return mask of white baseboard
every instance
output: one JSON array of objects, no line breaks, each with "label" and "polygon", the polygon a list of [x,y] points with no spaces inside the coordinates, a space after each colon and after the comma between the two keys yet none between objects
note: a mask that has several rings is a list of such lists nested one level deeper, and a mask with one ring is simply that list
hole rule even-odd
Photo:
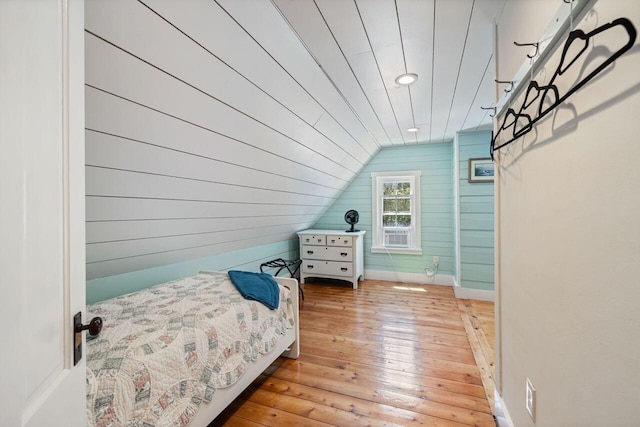
[{"label": "white baseboard", "polygon": [[453,275],[437,274],[432,278],[428,278],[425,274],[375,270],[365,270],[364,275],[366,279],[374,280],[395,281],[410,283],[414,283],[440,285],[453,287],[456,298],[463,299],[472,299],[488,301],[494,301],[494,291],[490,290],[483,290],[460,287]]},{"label": "white baseboard", "polygon": [[498,427],[514,427],[514,424],[510,416],[506,406],[498,391],[494,389],[495,415]]},{"label": "white baseboard", "polygon": [[471,299],[487,301],[494,301],[494,290],[484,290],[478,289],[464,288],[460,286],[454,286],[454,293],[457,299]]},{"label": "white baseboard", "polygon": [[429,284],[450,286],[454,286],[455,282],[452,275],[436,274],[434,278],[428,278],[426,274],[397,272],[392,271],[370,270],[365,270],[364,275],[366,279],[390,281],[397,281],[411,283]]}]

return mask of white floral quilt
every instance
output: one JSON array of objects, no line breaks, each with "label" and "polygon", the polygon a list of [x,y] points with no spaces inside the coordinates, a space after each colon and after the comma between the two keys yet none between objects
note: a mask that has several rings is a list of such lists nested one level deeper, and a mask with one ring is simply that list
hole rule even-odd
[{"label": "white floral quilt", "polygon": [[200,404],[211,400],[217,388],[230,386],[242,376],[248,364],[255,360],[259,353],[265,354],[271,351],[277,340],[294,324],[293,309],[288,288],[280,287],[280,308],[272,311],[259,302],[244,300],[224,273],[202,273],[195,276],[178,280],[88,306],[88,317],[101,316],[105,324],[100,335],[87,341],[87,405],[89,426],[101,427],[114,426],[140,427],[153,426],[186,426],[195,414]]}]

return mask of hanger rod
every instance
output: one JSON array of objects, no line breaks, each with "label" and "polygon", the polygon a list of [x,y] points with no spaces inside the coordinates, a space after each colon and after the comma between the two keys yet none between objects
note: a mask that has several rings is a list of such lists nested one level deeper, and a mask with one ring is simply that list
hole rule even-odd
[{"label": "hanger rod", "polygon": [[[556,32],[550,41],[547,48],[540,53],[536,61],[532,64],[532,68],[529,72],[536,74],[541,67],[547,57],[551,54],[553,49],[564,36],[566,31],[570,26],[570,19],[565,19]],[[574,6],[572,10],[574,17],[578,15],[589,5],[593,5],[596,0],[582,0],[577,2],[574,0],[573,3],[577,3],[577,6]],[[529,79],[521,79],[515,87],[510,96],[517,96],[523,89],[527,87],[529,83]],[[504,115],[509,107],[509,103],[507,101],[500,109],[496,115],[500,116]]]}]

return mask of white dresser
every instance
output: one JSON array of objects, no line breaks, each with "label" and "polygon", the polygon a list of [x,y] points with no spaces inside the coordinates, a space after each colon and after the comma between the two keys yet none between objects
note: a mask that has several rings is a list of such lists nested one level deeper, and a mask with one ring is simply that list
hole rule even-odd
[{"label": "white dresser", "polygon": [[306,277],[318,277],[344,280],[353,283],[353,289],[357,289],[359,278],[364,279],[363,242],[365,231],[350,232],[335,230],[318,230],[310,229],[297,233],[300,240],[300,257],[302,261],[300,272],[300,282],[304,283]]}]

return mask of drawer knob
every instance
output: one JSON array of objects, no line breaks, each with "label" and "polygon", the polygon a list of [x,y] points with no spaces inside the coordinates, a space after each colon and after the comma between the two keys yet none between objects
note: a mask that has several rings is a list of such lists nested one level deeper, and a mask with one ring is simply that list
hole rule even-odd
[{"label": "drawer knob", "polygon": [[308,254],[312,254],[315,252],[313,251],[308,250],[307,253]]},{"label": "drawer knob", "polygon": [[346,271],[349,269],[346,267],[341,267],[341,271],[347,272]]},{"label": "drawer knob", "polygon": [[308,265],[307,267],[308,269],[312,269],[315,267],[312,265]]},{"label": "drawer knob", "polygon": [[340,256],[346,257],[348,254],[344,252],[339,253],[342,255]]}]

